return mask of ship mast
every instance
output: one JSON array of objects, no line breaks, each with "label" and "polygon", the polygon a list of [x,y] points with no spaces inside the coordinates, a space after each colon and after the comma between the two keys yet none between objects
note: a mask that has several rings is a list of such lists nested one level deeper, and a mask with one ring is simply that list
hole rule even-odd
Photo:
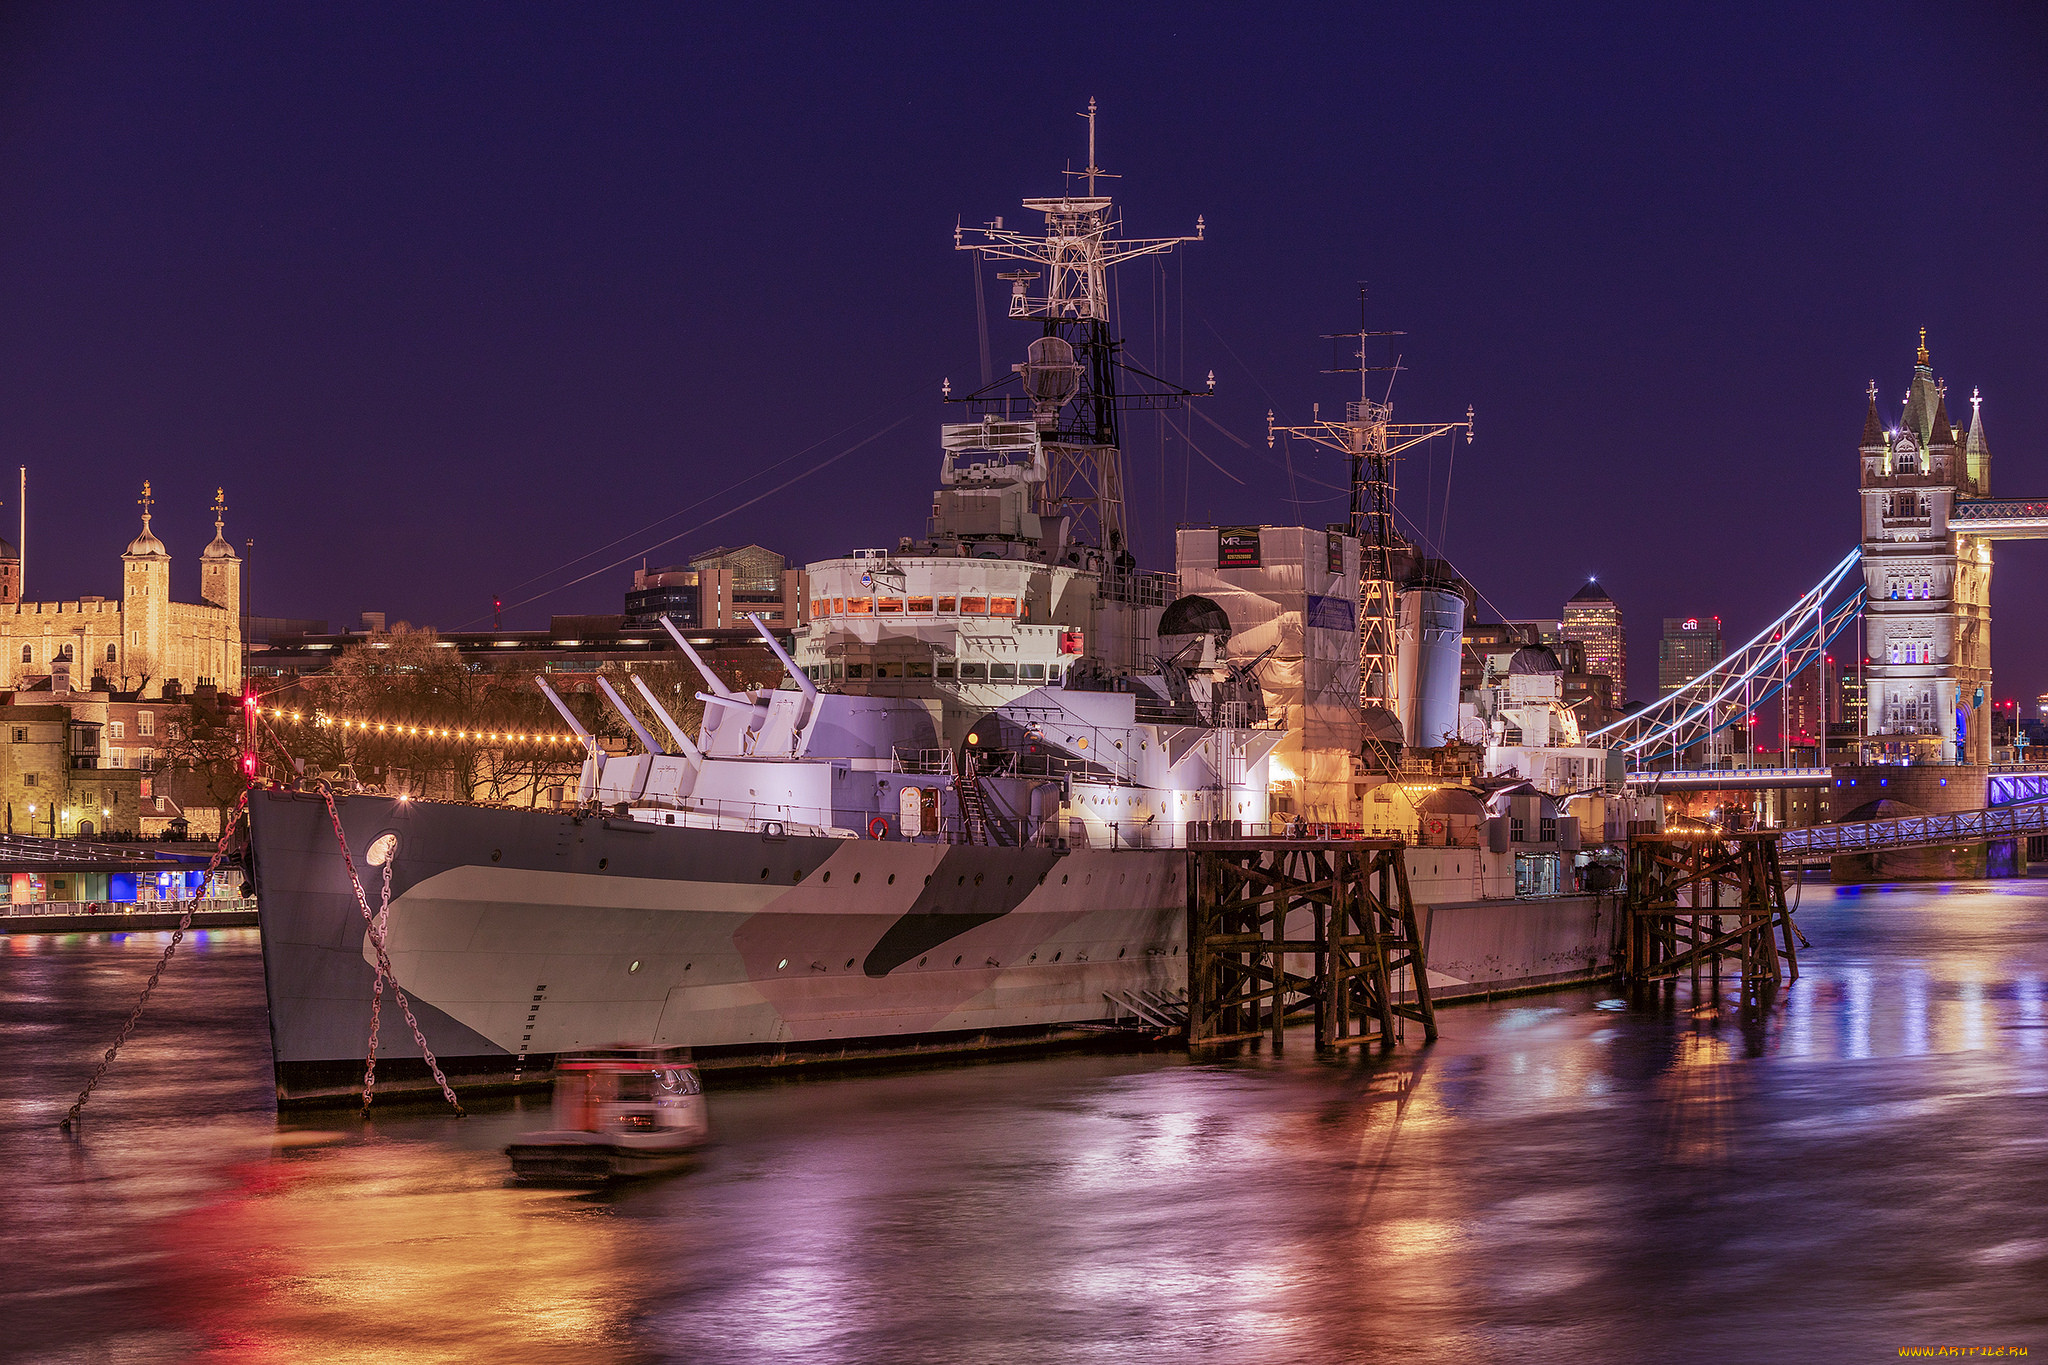
[{"label": "ship mast", "polygon": [[[1010,283],[1009,317],[1040,320],[1043,334],[1071,344],[1082,373],[1078,390],[1057,415],[1045,439],[1048,473],[1039,493],[1039,514],[1068,518],[1067,540],[1104,550],[1105,574],[1119,575],[1131,568],[1124,503],[1118,412],[1121,407],[1170,407],[1195,394],[1135,369],[1121,354],[1121,344],[1110,332],[1109,270],[1131,259],[1168,252],[1180,243],[1203,240],[1205,225],[1199,216],[1193,236],[1135,239],[1112,236],[1120,226],[1109,197],[1098,193],[1098,180],[1118,178],[1096,164],[1096,102],[1092,97],[1081,116],[1089,122],[1087,167],[1067,174],[1086,179],[1086,194],[1022,200],[1024,208],[1044,215],[1042,236],[1004,228],[1001,218],[982,228],[955,227],[955,247],[1032,268],[1006,270],[1000,277]],[[961,399],[988,409],[1006,401],[996,393],[1012,381],[1007,377]],[[1119,369],[1153,383],[1153,387],[1120,393]]]},{"label": "ship mast", "polygon": [[[1370,338],[1403,333],[1368,331],[1364,321],[1364,288],[1360,292],[1360,329],[1326,338],[1340,343],[1337,366],[1325,373],[1359,373],[1359,398],[1347,404],[1343,422],[1317,420],[1302,426],[1277,425],[1270,410],[1267,416],[1269,449],[1279,435],[1298,436],[1343,453],[1349,458],[1351,490],[1350,530],[1360,543],[1359,631],[1360,641],[1360,705],[1379,706],[1397,715],[1396,635],[1398,620],[1397,586],[1393,577],[1393,553],[1407,544],[1395,526],[1396,456],[1416,444],[1462,429],[1470,443],[1475,428],[1472,408],[1462,422],[1394,423],[1390,391],[1383,401],[1370,398],[1367,349]],[[1379,749],[1367,730],[1369,748]],[[1381,752],[1382,767],[1393,767]]]}]

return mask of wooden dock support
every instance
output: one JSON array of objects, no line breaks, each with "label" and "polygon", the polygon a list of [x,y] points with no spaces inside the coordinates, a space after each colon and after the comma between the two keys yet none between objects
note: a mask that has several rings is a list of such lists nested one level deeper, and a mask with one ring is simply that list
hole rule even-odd
[{"label": "wooden dock support", "polygon": [[[1220,840],[1190,844],[1188,855],[1189,1046],[1271,1037],[1278,1048],[1290,1015],[1311,1014],[1318,1048],[1337,1048],[1374,1040],[1388,1048],[1396,1039],[1400,1018],[1418,1021],[1430,1041],[1437,1037],[1423,946],[1408,885],[1402,842],[1384,839],[1304,840],[1278,838]],[[1288,970],[1289,956],[1313,962],[1307,974]]]},{"label": "wooden dock support", "polygon": [[1740,969],[1744,1003],[1752,1004],[1798,974],[1794,927],[1785,894],[1775,832],[1736,834],[1658,834],[1632,837],[1624,911],[1623,974],[1636,984],[1664,980],[1689,972],[1696,980],[1705,965],[1718,985],[1722,960],[1734,961]]}]

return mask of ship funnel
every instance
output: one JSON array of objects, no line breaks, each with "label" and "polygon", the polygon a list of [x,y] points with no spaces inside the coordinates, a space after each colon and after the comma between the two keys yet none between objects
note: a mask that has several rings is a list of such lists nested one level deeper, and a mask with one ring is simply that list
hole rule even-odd
[{"label": "ship funnel", "polygon": [[1076,363],[1073,346],[1058,336],[1043,336],[1031,343],[1027,350],[1027,362],[1013,367],[1022,377],[1023,386],[1035,412],[1044,414],[1058,411],[1078,392],[1082,375],[1081,366]]}]

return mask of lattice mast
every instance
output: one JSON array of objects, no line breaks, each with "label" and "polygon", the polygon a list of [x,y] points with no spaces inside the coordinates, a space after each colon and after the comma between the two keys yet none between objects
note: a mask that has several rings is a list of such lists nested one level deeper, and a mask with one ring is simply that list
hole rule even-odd
[{"label": "lattice mast", "polygon": [[[1166,391],[1120,393],[1116,372],[1131,369],[1110,329],[1109,271],[1136,257],[1165,253],[1181,243],[1204,240],[1205,223],[1198,217],[1194,235],[1145,239],[1116,237],[1120,224],[1109,197],[1098,193],[1098,180],[1119,178],[1099,168],[1096,155],[1096,100],[1081,115],[1088,122],[1088,162],[1084,169],[1066,174],[1086,180],[1086,194],[1022,200],[1025,209],[1045,215],[1042,236],[1007,229],[1000,218],[981,228],[956,227],[955,248],[1030,267],[1001,272],[1011,286],[1009,317],[1041,320],[1044,334],[1071,344],[1081,371],[1078,391],[1061,409],[1044,442],[1049,471],[1039,494],[1040,514],[1068,517],[1068,540],[1104,550],[1107,572],[1122,572],[1132,566],[1124,502],[1118,407],[1171,406],[1194,394],[1160,380]],[[991,404],[1008,377],[965,397],[969,403]]]},{"label": "lattice mast", "polygon": [[1341,364],[1326,373],[1359,373],[1359,397],[1347,403],[1345,419],[1341,422],[1318,419],[1304,426],[1278,425],[1270,409],[1267,415],[1269,449],[1281,435],[1303,438],[1344,453],[1349,460],[1351,493],[1350,528],[1361,548],[1359,618],[1361,703],[1396,711],[1396,639],[1398,604],[1392,567],[1393,553],[1407,544],[1395,525],[1397,455],[1414,445],[1462,429],[1470,443],[1474,435],[1474,412],[1470,406],[1463,422],[1394,423],[1390,391],[1384,400],[1371,399],[1368,387],[1374,368],[1365,363],[1370,338],[1398,336],[1400,332],[1372,332],[1365,327],[1363,294],[1361,290],[1361,326],[1356,332],[1329,335],[1326,340],[1355,343],[1356,366]]}]

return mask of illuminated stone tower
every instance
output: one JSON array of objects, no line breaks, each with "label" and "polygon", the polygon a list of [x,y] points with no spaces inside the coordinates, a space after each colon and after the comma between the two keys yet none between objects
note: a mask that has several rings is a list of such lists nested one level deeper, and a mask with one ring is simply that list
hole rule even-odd
[{"label": "illuminated stone tower", "polygon": [[1966,513],[1993,510],[1971,501],[1987,498],[1989,456],[1976,399],[1968,436],[1959,442],[1945,406],[1945,386],[1933,375],[1923,329],[1912,382],[1900,421],[1890,430],[1879,419],[1876,384],[1871,385],[1860,451],[1863,566],[1868,596],[1864,612],[1866,693],[1865,750],[1867,760],[1986,764],[1990,761],[1989,587],[1996,527],[1987,520],[1980,529]]},{"label": "illuminated stone tower", "polygon": [[239,618],[241,612],[240,561],[231,544],[225,539],[223,530],[225,509],[224,489],[218,489],[213,507],[216,535],[201,553],[201,597],[203,601],[226,611],[232,617]]},{"label": "illuminated stone tower", "polygon": [[122,621],[126,635],[119,650],[119,665],[125,688],[140,688],[147,699],[161,696],[163,682],[172,666],[170,579],[170,554],[151,529],[153,496],[150,483],[146,481],[138,505],[142,507],[142,530],[123,554],[123,594]]}]

